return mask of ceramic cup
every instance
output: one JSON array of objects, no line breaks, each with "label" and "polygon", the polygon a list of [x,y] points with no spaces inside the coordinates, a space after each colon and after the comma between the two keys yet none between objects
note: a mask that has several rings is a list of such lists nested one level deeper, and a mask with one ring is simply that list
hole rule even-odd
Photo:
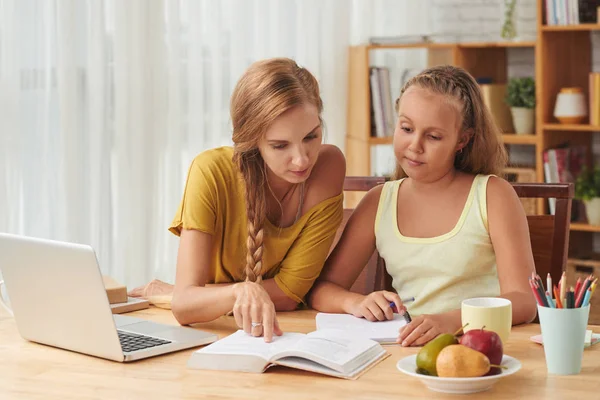
[{"label": "ceramic cup", "polygon": [[461,306],[461,315],[462,325],[469,324],[462,330],[465,332],[475,329],[484,329],[496,332],[500,337],[504,345],[507,341],[512,327],[512,304],[510,300],[502,298],[486,297],[480,297],[463,300]]},{"label": "ceramic cup", "polygon": [[585,338],[590,309],[589,305],[585,307],[569,309],[555,308],[549,308],[538,305],[538,313],[547,368],[549,374],[564,375],[578,374],[581,369]]}]

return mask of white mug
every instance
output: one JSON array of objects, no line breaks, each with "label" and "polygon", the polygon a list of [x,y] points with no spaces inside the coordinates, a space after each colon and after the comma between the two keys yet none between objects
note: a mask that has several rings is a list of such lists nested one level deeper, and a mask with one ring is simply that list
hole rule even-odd
[{"label": "white mug", "polygon": [[14,316],[13,312],[7,303],[7,299],[5,298],[3,290],[2,290],[5,285],[3,280],[0,280],[0,306],[1,306],[12,316]]}]

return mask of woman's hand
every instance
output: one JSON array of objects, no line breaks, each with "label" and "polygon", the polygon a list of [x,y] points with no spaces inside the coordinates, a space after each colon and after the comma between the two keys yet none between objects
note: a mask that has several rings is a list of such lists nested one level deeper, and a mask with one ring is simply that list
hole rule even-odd
[{"label": "woman's hand", "polygon": [[[349,312],[356,317],[363,318],[373,322],[393,319],[393,315],[394,311],[401,314],[406,310],[398,294],[393,292],[385,291],[377,291],[366,296],[358,297],[350,306]],[[395,310],[391,306],[390,302],[394,302]]]},{"label": "woman's hand", "polygon": [[252,282],[241,282],[234,285],[233,291],[236,299],[233,309],[235,320],[239,328],[242,328],[246,333],[257,337],[264,336],[265,342],[271,342],[274,333],[280,337],[283,333],[279,327],[275,314],[275,307],[269,295],[262,285]]},{"label": "woman's hand", "polygon": [[148,298],[153,296],[173,295],[174,286],[165,282],[155,279],[145,285],[135,288],[128,292],[128,296],[133,297]]},{"label": "woman's hand", "polygon": [[457,327],[456,316],[451,314],[435,314],[433,315],[421,315],[413,318],[411,322],[402,328],[400,330],[397,342],[404,346],[421,346],[429,342],[440,334],[447,333],[454,334],[460,326]]}]

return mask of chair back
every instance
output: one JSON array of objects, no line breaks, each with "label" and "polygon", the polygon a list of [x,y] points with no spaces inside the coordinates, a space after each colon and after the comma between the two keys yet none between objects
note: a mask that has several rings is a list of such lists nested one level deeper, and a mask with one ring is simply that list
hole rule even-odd
[{"label": "chair back", "polygon": [[[375,275],[380,271],[385,270],[385,265],[378,269],[377,262],[383,262],[376,251],[371,256],[368,263],[356,280],[350,290],[362,294],[367,294],[373,291],[375,279],[377,279]],[[383,177],[359,177],[351,176],[345,178],[343,190],[346,192],[366,192],[376,186],[384,183],[387,179]],[[338,242],[351,214],[355,210],[352,208],[344,208],[343,215],[343,220],[338,230],[333,244],[331,248],[332,250]]]}]

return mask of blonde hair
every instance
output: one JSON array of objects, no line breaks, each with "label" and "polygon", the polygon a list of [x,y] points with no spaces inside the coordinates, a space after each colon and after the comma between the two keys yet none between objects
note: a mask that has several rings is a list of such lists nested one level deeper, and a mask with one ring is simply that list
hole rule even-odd
[{"label": "blonde hair", "polygon": [[[478,84],[468,72],[459,67],[446,65],[428,68],[409,80],[402,89],[400,96],[396,101],[396,111],[403,95],[409,87],[414,86],[429,90],[434,93],[448,96],[459,105],[462,116],[462,122],[461,131],[471,130],[472,134],[467,144],[455,157],[454,165],[457,170],[472,174],[490,174],[501,175],[507,163],[507,154],[501,139],[501,132],[495,123],[491,114],[483,101],[482,95]],[[403,178],[406,174],[397,162],[393,179]]]},{"label": "blonde hair", "polygon": [[230,106],[233,129],[234,154],[233,161],[239,170],[245,185],[245,197],[248,222],[247,252],[245,268],[246,281],[260,282],[262,278],[262,269],[264,232],[263,228],[266,215],[266,200],[265,187],[268,186],[264,161],[258,149],[258,145],[269,126],[282,114],[295,106],[309,104],[316,106],[320,115],[323,107],[317,80],[308,70],[297,65],[295,61],[285,58],[273,58],[253,63],[239,80],[232,94]]}]

